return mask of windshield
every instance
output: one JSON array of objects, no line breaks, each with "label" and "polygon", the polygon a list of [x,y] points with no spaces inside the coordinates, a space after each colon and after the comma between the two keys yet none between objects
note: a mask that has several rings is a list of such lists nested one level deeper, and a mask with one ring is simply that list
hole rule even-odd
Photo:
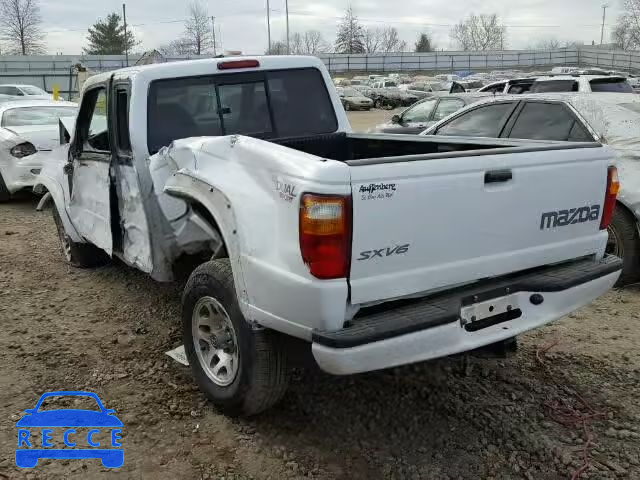
[{"label": "windshield", "polygon": [[25,107],[13,108],[5,111],[2,117],[2,127],[10,127],[30,125],[57,125],[60,117],[74,117],[77,111],[77,107],[47,106],[39,106],[35,107]]},{"label": "windshield", "polygon": [[148,148],[152,154],[177,139],[193,137],[238,134],[253,136],[260,138],[280,138],[306,136],[336,132],[337,122],[332,102],[319,70],[312,68],[301,69],[238,73],[153,81],[150,87],[148,109]]},{"label": "windshield", "polygon": [[630,103],[620,104],[620,106],[627,109],[637,113],[640,113],[640,102],[632,102],[634,103]]},{"label": "windshield", "polygon": [[634,93],[634,91],[630,84],[625,79],[617,78],[613,78],[609,79],[598,79],[590,81],[591,89],[594,92],[603,92],[626,93]]},{"label": "windshield", "polygon": [[397,87],[397,83],[393,81],[385,81],[384,84],[384,86],[388,88],[389,87]]},{"label": "windshield", "polygon": [[49,94],[45,91],[41,89],[34,86],[25,85],[21,85],[19,88],[27,95],[47,95]]},{"label": "windshield", "polygon": [[350,97],[354,97],[361,96],[361,94],[356,90],[352,88],[346,88],[348,89],[344,89],[343,92],[344,96]]}]

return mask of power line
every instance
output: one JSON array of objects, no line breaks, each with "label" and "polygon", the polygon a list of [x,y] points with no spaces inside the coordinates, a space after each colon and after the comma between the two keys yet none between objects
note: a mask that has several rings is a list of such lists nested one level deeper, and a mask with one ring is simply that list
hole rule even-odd
[{"label": "power line", "polygon": [[[165,24],[184,23],[189,19],[183,17],[182,19],[162,20],[134,24],[128,23],[128,27],[141,27]],[[82,28],[76,27],[64,29],[43,29],[43,33],[57,33],[80,32],[85,32],[94,24]],[[262,13],[262,9],[254,9],[239,12],[235,12],[227,14],[216,15],[216,18],[232,17],[258,13]]]}]

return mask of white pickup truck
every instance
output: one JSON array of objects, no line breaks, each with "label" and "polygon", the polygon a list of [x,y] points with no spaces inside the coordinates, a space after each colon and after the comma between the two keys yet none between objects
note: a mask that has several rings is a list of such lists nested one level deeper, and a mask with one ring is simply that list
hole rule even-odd
[{"label": "white pickup truck", "polygon": [[620,274],[620,260],[603,255],[618,185],[611,149],[594,142],[580,143],[353,134],[327,71],[316,57],[269,57],[200,60],[130,68],[91,77],[83,87],[81,107],[67,144],[60,147],[39,177],[38,189],[49,191],[64,256],[76,267],[96,266],[114,256],[162,281],[172,281],[175,271],[196,264],[184,289],[182,321],[186,353],[199,386],[214,403],[229,414],[253,414],[268,408],[284,395],[288,377],[287,358],[294,346],[304,345],[324,371],[340,375],[381,369],[450,355],[501,342],[552,321],[588,303],[611,288]]}]

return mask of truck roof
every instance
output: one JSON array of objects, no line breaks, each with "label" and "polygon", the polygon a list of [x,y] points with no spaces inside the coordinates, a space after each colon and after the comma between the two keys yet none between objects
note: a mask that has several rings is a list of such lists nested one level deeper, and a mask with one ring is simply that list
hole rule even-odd
[{"label": "truck roof", "polygon": [[[246,56],[214,58],[180,61],[129,67],[99,74],[89,77],[85,83],[84,89],[103,82],[114,76],[119,79],[132,79],[142,74],[151,79],[155,77],[162,78],[172,78],[221,73],[275,69],[288,69],[309,67],[324,68],[324,64],[319,58],[311,56],[274,55],[272,56]],[[239,62],[248,60],[256,60],[260,63],[258,67],[252,67],[219,69],[219,64],[227,62]]]}]

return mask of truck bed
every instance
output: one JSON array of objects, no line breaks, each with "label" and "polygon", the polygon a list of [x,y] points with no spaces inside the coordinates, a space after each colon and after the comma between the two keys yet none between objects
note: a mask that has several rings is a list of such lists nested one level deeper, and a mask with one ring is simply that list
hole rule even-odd
[{"label": "truck bed", "polygon": [[455,157],[457,152],[462,156],[469,156],[469,152],[473,151],[475,155],[492,155],[502,153],[510,153],[547,150],[563,150],[575,148],[587,148],[600,147],[599,142],[579,143],[464,137],[424,136],[389,134],[357,134],[345,132],[322,135],[272,140],[273,143],[324,158],[346,162],[352,166],[376,163],[390,163],[396,161],[410,161],[412,156],[417,160],[432,158]]}]

